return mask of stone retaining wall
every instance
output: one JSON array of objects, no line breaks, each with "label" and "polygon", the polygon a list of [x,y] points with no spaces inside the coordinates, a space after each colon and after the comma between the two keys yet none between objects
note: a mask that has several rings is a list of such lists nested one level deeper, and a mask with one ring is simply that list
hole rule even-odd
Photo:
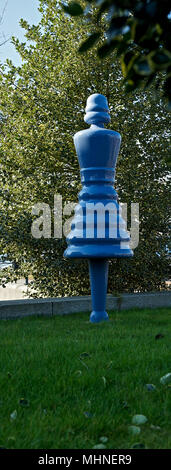
[{"label": "stone retaining wall", "polygon": [[[5,319],[36,315],[44,315],[48,316],[70,314],[81,312],[91,312],[91,296],[78,296],[76,297],[53,298],[41,299],[31,299],[4,301],[0,301],[0,319]],[[148,308],[171,307],[171,292],[155,292],[153,293],[147,293],[125,294],[121,295],[121,297],[115,297],[111,295],[107,295],[107,311],[120,309],[122,310],[134,308]]]}]

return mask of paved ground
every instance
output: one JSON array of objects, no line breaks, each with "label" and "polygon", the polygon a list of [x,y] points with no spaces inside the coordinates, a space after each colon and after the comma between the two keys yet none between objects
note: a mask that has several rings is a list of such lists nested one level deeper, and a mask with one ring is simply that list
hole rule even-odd
[{"label": "paved ground", "polygon": [[28,298],[27,293],[27,287],[25,284],[25,280],[23,279],[21,280],[19,280],[15,283],[8,283],[6,287],[7,288],[4,288],[0,286],[0,300],[11,300],[24,299]]}]

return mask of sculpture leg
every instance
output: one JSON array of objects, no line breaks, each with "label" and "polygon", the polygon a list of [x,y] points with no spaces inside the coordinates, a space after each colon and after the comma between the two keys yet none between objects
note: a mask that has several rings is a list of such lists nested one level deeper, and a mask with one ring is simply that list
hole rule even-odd
[{"label": "sculpture leg", "polygon": [[106,298],[108,279],[108,264],[109,264],[107,259],[94,259],[89,259],[89,264],[90,282],[91,286],[92,306],[92,311],[90,317],[90,321],[94,323],[110,319],[109,318],[107,312],[105,311],[106,303]]}]

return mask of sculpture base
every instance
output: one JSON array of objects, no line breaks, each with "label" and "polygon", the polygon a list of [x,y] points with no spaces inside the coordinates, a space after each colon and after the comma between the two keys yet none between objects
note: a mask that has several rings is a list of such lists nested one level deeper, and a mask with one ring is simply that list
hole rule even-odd
[{"label": "sculpture base", "polygon": [[92,307],[92,312],[90,316],[90,321],[93,323],[97,323],[108,319],[108,315],[105,309],[106,307],[106,298],[108,278],[108,264],[109,266],[108,260],[104,259],[93,259],[89,261],[90,283],[91,287]]},{"label": "sculpture base", "polygon": [[103,321],[109,320],[109,317],[106,311],[94,311],[94,309],[91,313],[90,318],[90,322],[95,323],[97,323]]}]

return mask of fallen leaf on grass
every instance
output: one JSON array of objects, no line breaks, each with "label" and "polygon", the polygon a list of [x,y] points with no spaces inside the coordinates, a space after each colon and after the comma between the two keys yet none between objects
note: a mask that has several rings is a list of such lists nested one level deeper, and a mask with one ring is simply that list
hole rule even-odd
[{"label": "fallen leaf on grass", "polygon": [[162,428],[160,426],[156,426],[152,424],[151,424],[150,428],[154,430],[159,430]]},{"label": "fallen leaf on grass", "polygon": [[131,424],[128,428],[129,432],[133,434],[134,435],[139,434],[141,431],[140,427],[132,425]]},{"label": "fallen leaf on grass", "polygon": [[92,418],[93,416],[93,414],[87,411],[83,413],[85,414],[84,415],[88,418]]},{"label": "fallen leaf on grass", "polygon": [[11,444],[11,445],[15,443],[16,439],[14,436],[9,436],[8,439],[9,444]]},{"label": "fallen leaf on grass", "polygon": [[157,340],[163,338],[164,336],[164,335],[160,333],[156,335],[155,338]]},{"label": "fallen leaf on grass", "polygon": [[110,361],[106,366],[107,369],[111,368],[113,364],[113,361]]},{"label": "fallen leaf on grass", "polygon": [[82,359],[83,358],[90,357],[90,354],[86,352],[84,352],[80,354],[80,358]]},{"label": "fallen leaf on grass", "polygon": [[171,384],[171,373],[169,373],[160,378],[160,383],[164,385],[167,384]]},{"label": "fallen leaf on grass", "polygon": [[105,377],[103,375],[102,378],[105,388],[106,387],[107,381]]},{"label": "fallen leaf on grass", "polygon": [[81,364],[85,366],[84,367],[88,370],[90,368],[86,365],[88,364],[84,364],[86,363],[84,362],[80,359]]},{"label": "fallen leaf on grass", "polygon": [[13,421],[17,418],[17,410],[15,410],[10,414],[10,418],[12,422]]},{"label": "fallen leaf on grass", "polygon": [[127,409],[129,408],[129,406],[127,402],[128,401],[123,401],[122,404],[122,408]]},{"label": "fallen leaf on grass", "polygon": [[106,446],[103,444],[98,444],[94,446],[93,445],[93,449],[106,449]]},{"label": "fallen leaf on grass", "polygon": [[75,434],[75,430],[74,432],[70,427],[67,431],[69,435],[70,434],[74,435]]},{"label": "fallen leaf on grass", "polygon": [[101,441],[104,445],[108,440],[109,439],[105,436],[101,436],[103,437],[100,437],[99,441],[100,439],[100,443]]},{"label": "fallen leaf on grass", "polygon": [[146,384],[145,386],[148,391],[152,391],[156,390],[156,386],[152,384]]},{"label": "fallen leaf on grass", "polygon": [[139,414],[135,415],[134,415],[132,419],[132,424],[135,425],[139,425],[144,424],[148,421],[146,416]]},{"label": "fallen leaf on grass", "polygon": [[78,376],[82,375],[82,371],[80,370],[78,370],[73,373]]},{"label": "fallen leaf on grass", "polygon": [[19,404],[24,407],[28,407],[29,405],[29,401],[27,399],[23,398],[22,397],[19,401]]},{"label": "fallen leaf on grass", "polygon": [[136,449],[145,449],[145,444],[143,443],[136,443],[134,444],[133,444],[131,448]]}]

